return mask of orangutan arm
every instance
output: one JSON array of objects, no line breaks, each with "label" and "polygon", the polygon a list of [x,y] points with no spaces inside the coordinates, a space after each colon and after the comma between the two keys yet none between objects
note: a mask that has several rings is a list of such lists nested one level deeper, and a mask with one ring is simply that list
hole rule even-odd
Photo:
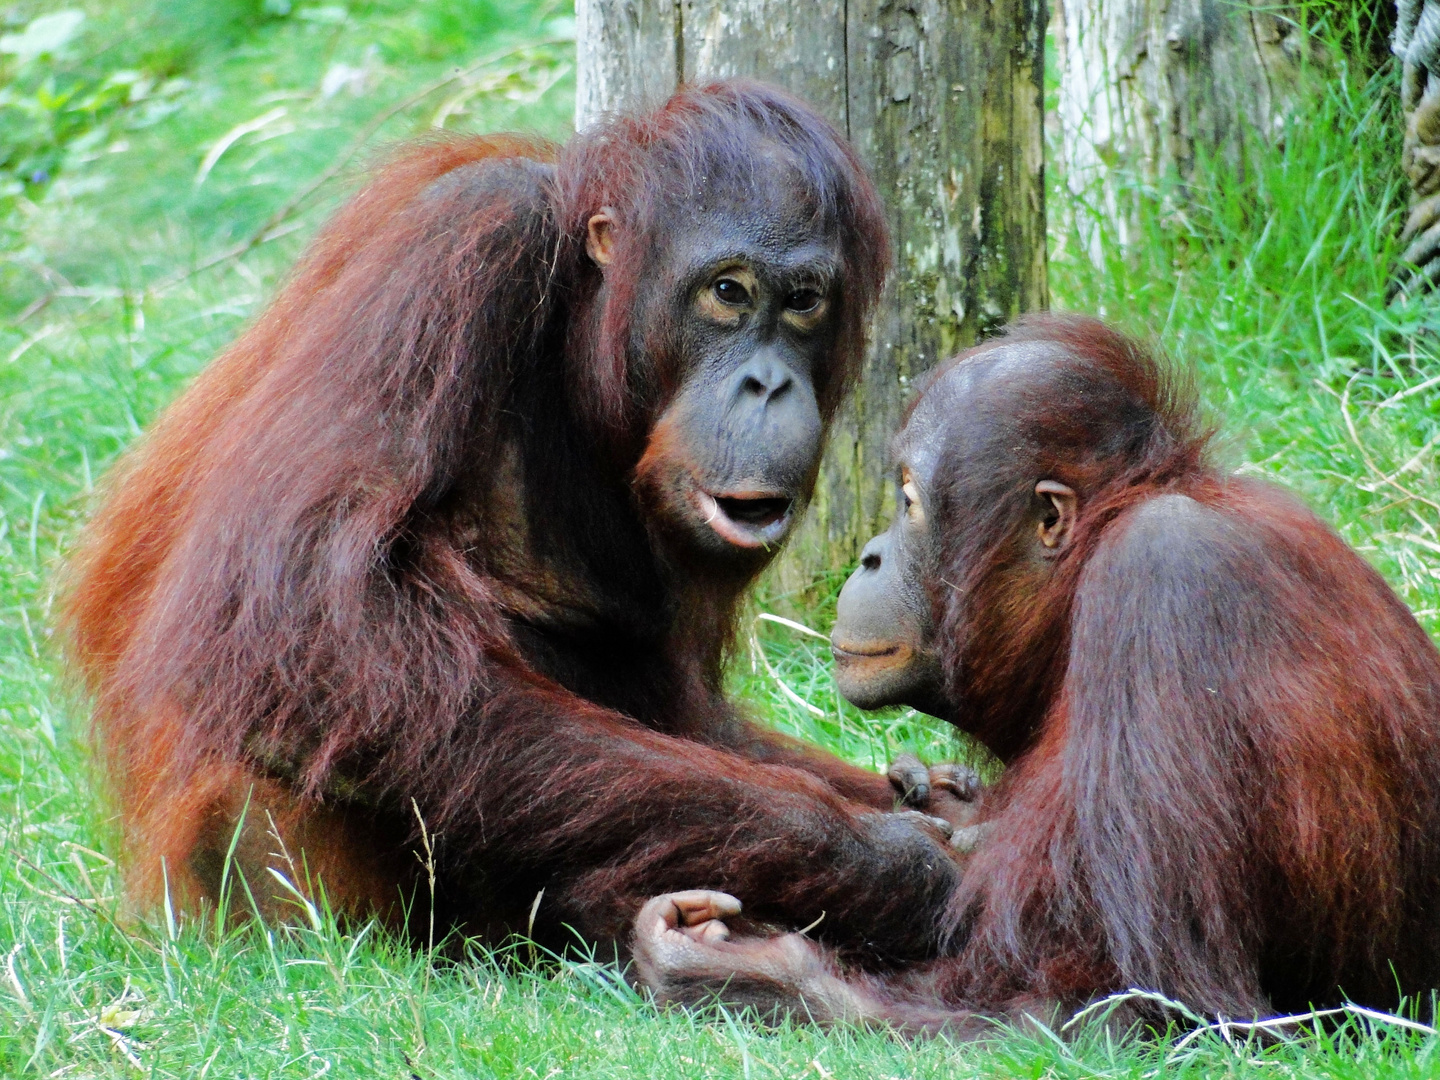
[{"label": "orangutan arm", "polygon": [[428,754],[422,812],[478,865],[501,867],[506,879],[545,888],[540,923],[573,927],[589,940],[624,942],[636,911],[648,897],[698,882],[743,894],[755,916],[781,926],[802,926],[822,918],[820,934],[876,958],[897,959],[933,955],[939,915],[958,879],[958,863],[944,836],[923,815],[883,813],[840,797],[831,786],[806,770],[762,762],[692,739],[665,735],[519,672],[508,686],[496,681],[462,740]]},{"label": "orangutan arm", "polygon": [[966,765],[951,763],[925,767],[913,754],[902,754],[883,772],[874,772],[854,765],[821,748],[749,720],[737,714],[727,702],[716,703],[726,714],[706,731],[709,739],[757,762],[799,768],[822,779],[844,798],[881,810],[914,809],[946,822],[949,828],[962,828],[972,823],[977,814],[981,785],[978,775]]}]

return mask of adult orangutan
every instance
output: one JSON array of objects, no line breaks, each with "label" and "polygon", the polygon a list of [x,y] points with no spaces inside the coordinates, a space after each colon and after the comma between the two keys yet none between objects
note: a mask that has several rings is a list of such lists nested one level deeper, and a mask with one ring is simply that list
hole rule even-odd
[{"label": "adult orangutan", "polygon": [[1133,343],[1091,319],[1025,319],[1012,332],[945,365],[924,388],[896,442],[902,509],[890,530],[870,543],[841,595],[833,642],[840,688],[856,704],[912,703],[974,734],[1008,766],[979,804],[979,842],[944,918],[945,956],[889,977],[845,974],[828,951],[798,936],[731,939],[724,922],[746,897],[702,891],[657,898],[638,917],[635,947],[639,973],[665,999],[689,1001],[711,992],[768,1009],[806,1009],[818,1019],[882,1019],[916,1029],[986,1030],[986,1017],[1062,1016],[1098,996],[1133,986],[1160,992],[1211,1014],[1246,1016],[1350,1000],[1381,1006],[1440,987],[1440,652],[1379,575],[1313,514],[1272,484],[1224,472],[1210,462],[1193,395]]},{"label": "adult orangutan", "polygon": [[888,243],[878,201],[854,154],[825,122],[793,98],[756,84],[686,88],[653,114],[608,120],[559,148],[505,137],[434,140],[406,148],[329,224],[268,312],[169,410],[122,470],[77,556],[68,608],[74,655],[96,700],[96,720],[121,810],[133,893],[142,904],[167,887],[189,904],[217,896],[229,852],[267,910],[285,898],[266,868],[318,882],[338,910],[425,921],[432,906],[414,854],[419,818],[438,839],[434,904],[440,920],[491,940],[530,924],[539,941],[621,941],[645,897],[697,880],[746,894],[759,916],[795,926],[825,915],[823,930],[877,958],[932,953],[941,912],[958,877],[948,848],[920,814],[896,815],[889,782],[745,721],[720,695],[721,668],[738,599],[789,532],[811,493],[826,429],[856,371],[867,314],[882,284]]}]

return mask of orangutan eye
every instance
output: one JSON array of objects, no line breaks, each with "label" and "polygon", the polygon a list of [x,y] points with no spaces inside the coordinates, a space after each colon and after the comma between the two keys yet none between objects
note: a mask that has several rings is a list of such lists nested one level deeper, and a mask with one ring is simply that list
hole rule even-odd
[{"label": "orangutan eye", "polygon": [[743,284],[731,278],[722,278],[715,282],[713,289],[716,297],[724,303],[734,306],[741,306],[750,302],[750,294]]},{"label": "orangutan eye", "polygon": [[924,513],[918,490],[918,486],[909,470],[905,468],[902,472],[902,481],[901,492],[904,503],[904,510],[907,516],[913,521],[920,522],[924,520]]},{"label": "orangutan eye", "polygon": [[792,292],[786,297],[785,306],[789,311],[802,314],[812,312],[820,304],[822,297],[818,290],[811,288],[802,288]]}]

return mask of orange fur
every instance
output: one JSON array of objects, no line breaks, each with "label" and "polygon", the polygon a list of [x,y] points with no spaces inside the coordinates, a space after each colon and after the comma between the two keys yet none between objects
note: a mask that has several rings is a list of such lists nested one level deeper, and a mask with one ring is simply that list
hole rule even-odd
[{"label": "orange fur", "polygon": [[[364,232],[395,215],[438,177],[467,164],[522,154],[545,161],[554,155],[550,146],[514,137],[473,137],[412,145],[385,168],[385,182],[367,189],[329,224],[276,301],[244,336],[217,358],[126,457],[102,486],[103,501],[69,564],[63,616],[72,663],[95,698],[94,725],[106,769],[118,798],[130,897],[141,908],[158,903],[168,873],[172,890],[181,901],[215,900],[212,881],[195,876],[190,866],[194,851],[227,844],[239,820],[236,796],[256,783],[265,797],[255,808],[276,810],[292,831],[309,842],[300,848],[312,867],[330,869],[328,895],[337,910],[386,911],[397,901],[393,891],[380,888],[372,868],[384,859],[343,819],[316,803],[298,801],[241,766],[207,758],[195,762],[175,753],[190,734],[176,708],[133,709],[127,682],[116,676],[176,539],[186,530],[192,495],[227,458],[215,448],[224,441],[224,427],[270,373],[297,324],[307,319],[309,299],[338,278]],[[248,843],[238,851],[240,869],[253,884],[266,879],[267,857],[248,858],[258,847]],[[250,819],[244,833],[254,835],[255,821]]]},{"label": "orange fur", "polygon": [[[654,114],[608,119],[559,149],[512,138],[439,138],[405,149],[326,227],[270,309],[177,401],[119,470],[72,566],[66,613],[73,663],[95,700],[94,723],[119,808],[133,900],[152,905],[166,886],[187,907],[216,902],[228,852],[264,915],[282,917],[290,904],[272,869],[348,914],[403,924],[419,878],[417,812],[435,838],[437,921],[494,939],[525,929],[551,945],[617,942],[642,898],[691,876],[743,889],[763,914],[802,925],[826,910],[825,930],[882,955],[924,955],[938,931],[908,918],[917,905],[938,914],[955,876],[935,838],[874,821],[893,805],[886,779],[759,730],[724,701],[718,672],[744,588],[763,565],[677,553],[635,487],[637,464],[670,400],[703,363],[675,326],[671,263],[653,258],[708,200],[699,176],[742,212],[797,216],[834,249],[834,319],[810,372],[823,430],[854,378],[888,250],[881,207],[853,152],[821,118],[781,92],[748,83],[684,89]],[[589,219],[609,206],[626,237],[603,272],[585,254]],[[793,166],[793,183],[758,183],[778,147]],[[531,902],[542,889],[546,903],[531,928]]]}]

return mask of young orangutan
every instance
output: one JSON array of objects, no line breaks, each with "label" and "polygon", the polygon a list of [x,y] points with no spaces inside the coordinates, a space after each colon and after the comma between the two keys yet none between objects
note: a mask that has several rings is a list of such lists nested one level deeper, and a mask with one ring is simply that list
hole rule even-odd
[{"label": "young orangutan", "polygon": [[1130,341],[1090,319],[1037,317],[939,369],[924,388],[896,442],[902,508],[890,531],[870,543],[841,597],[833,642],[841,691],[862,707],[902,702],[935,713],[976,736],[1008,766],[981,804],[978,843],[942,924],[945,957],[886,976],[846,974],[827,950],[800,936],[731,939],[724,921],[740,911],[740,899],[715,892],[676,893],[651,900],[635,923],[636,971],[661,1000],[692,1002],[709,995],[770,1010],[802,1010],[818,1020],[882,1020],[913,1030],[986,1031],[992,1018],[1061,1017],[1099,996],[1132,987],[1156,991],[1212,1015],[1249,1016],[1350,1001],[1381,1007],[1440,986],[1440,652],[1380,576],[1326,525],[1276,485],[1224,472],[1212,463],[1192,392]]}]

